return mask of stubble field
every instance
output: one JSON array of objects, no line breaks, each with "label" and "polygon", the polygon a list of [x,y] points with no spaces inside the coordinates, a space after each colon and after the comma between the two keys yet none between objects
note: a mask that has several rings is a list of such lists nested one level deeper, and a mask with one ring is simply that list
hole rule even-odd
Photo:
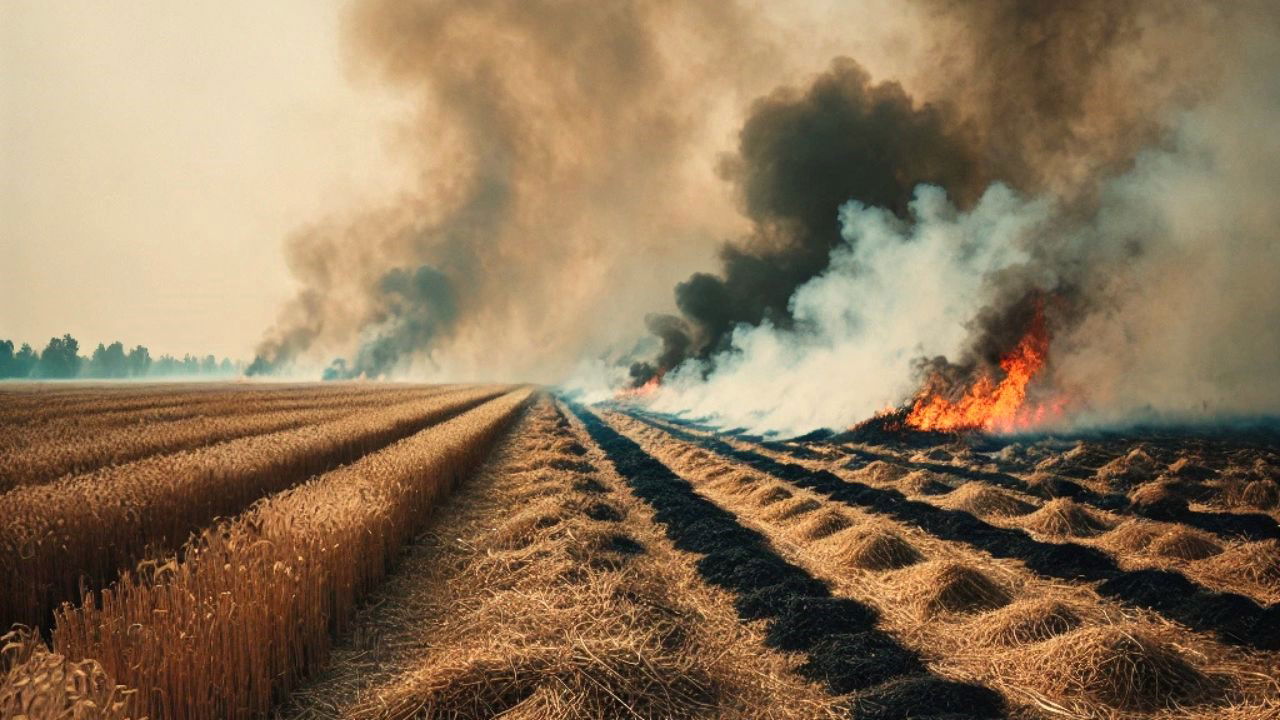
[{"label": "stubble field", "polygon": [[300,718],[1051,718],[1280,718],[1280,582],[1279,443],[1268,433],[1007,439],[864,430],[779,442],[649,414],[628,405],[583,407],[531,386],[319,385],[14,385],[0,390],[0,623],[17,626],[0,651],[0,715],[5,717]]}]

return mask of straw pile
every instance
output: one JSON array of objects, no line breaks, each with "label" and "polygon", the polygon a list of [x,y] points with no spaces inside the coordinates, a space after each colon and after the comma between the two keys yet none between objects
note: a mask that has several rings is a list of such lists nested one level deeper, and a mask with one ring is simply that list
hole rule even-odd
[{"label": "straw pile", "polygon": [[1132,711],[1151,711],[1197,704],[1212,694],[1215,683],[1180,655],[1177,650],[1133,629],[1122,626],[1100,626],[1081,629],[1043,642],[1029,657],[1025,667],[1028,681],[1045,692],[1057,697],[1078,696],[1116,709]]}]

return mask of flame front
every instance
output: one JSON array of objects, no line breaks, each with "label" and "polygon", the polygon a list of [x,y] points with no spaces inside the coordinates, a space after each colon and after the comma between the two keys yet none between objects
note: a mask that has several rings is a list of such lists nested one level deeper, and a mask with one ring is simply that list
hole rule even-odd
[{"label": "flame front", "polygon": [[937,392],[918,397],[906,419],[906,424],[919,430],[940,431],[983,430],[997,432],[1008,432],[1037,424],[1058,412],[1061,402],[1028,406],[1026,400],[1028,385],[1045,364],[1048,352],[1049,338],[1042,313],[1038,307],[1029,329],[1017,345],[999,360],[1004,377],[998,380],[985,373],[973,383],[959,400],[954,401]]},{"label": "flame front", "polygon": [[659,387],[661,383],[661,375],[655,375],[639,387],[622,388],[616,391],[615,395],[615,399],[636,398],[645,397],[655,392]]}]

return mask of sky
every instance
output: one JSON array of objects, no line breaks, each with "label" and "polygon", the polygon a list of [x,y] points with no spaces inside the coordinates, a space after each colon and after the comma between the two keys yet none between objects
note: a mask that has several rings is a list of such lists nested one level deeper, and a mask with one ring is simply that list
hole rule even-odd
[{"label": "sky", "polygon": [[282,240],[301,226],[399,191],[410,171],[389,142],[404,103],[350,74],[342,38],[340,0],[227,0],[215,3],[179,3],[151,0],[8,0],[0,5],[0,337],[41,347],[52,336],[70,332],[85,346],[114,340],[150,346],[152,353],[208,353],[245,359],[295,287],[281,251]]}]

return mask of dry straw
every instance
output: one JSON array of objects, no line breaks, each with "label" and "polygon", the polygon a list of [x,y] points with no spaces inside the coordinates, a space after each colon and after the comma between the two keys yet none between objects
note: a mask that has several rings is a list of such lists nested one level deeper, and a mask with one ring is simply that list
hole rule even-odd
[{"label": "dry straw", "polygon": [[289,487],[342,462],[348,462],[496,393],[492,388],[472,388],[364,411],[330,422],[218,444],[185,453],[158,456],[45,485],[22,486],[0,495],[0,516],[11,520],[0,525],[0,577],[15,579],[0,592],[0,623],[44,624],[58,602],[77,600],[82,582],[93,588],[103,587],[146,556],[172,550],[215,518],[236,515],[260,497]]},{"label": "dry straw", "polygon": [[1005,491],[975,481],[966,483],[947,495],[941,503],[944,507],[966,511],[978,516],[1013,516],[1026,514],[1034,510],[1035,506]]},{"label": "dry straw", "polygon": [[802,537],[807,540],[818,540],[832,535],[851,526],[852,522],[845,514],[833,509],[828,509],[808,519],[800,531]]},{"label": "dry straw", "polygon": [[165,719],[248,717],[268,711],[273,700],[324,663],[332,632],[344,629],[358,599],[385,575],[397,552],[441,496],[481,461],[492,441],[529,396],[527,390],[508,395],[260,503],[233,522],[208,529],[186,547],[184,558],[128,575],[78,608],[60,610],[53,638],[54,650],[70,658],[95,658],[112,679],[138,689],[135,712]]},{"label": "dry straw", "polygon": [[1198,560],[1208,558],[1222,553],[1223,549],[1219,544],[1202,533],[1180,526],[1176,526],[1154,539],[1148,548],[1148,552],[1161,556],[1175,559],[1188,560]]},{"label": "dry straw", "polygon": [[852,567],[875,571],[890,570],[905,567],[923,560],[923,555],[905,539],[887,526],[874,525],[856,528],[840,537],[834,552]]},{"label": "dry straw", "polygon": [[1105,520],[1086,508],[1068,498],[1059,498],[1049,502],[1026,518],[1024,526],[1028,529],[1042,534],[1054,536],[1087,537],[1100,534],[1110,529],[1111,525]]},{"label": "dry straw", "polygon": [[972,613],[995,609],[1008,604],[1011,600],[1010,592],[978,569],[957,562],[945,561],[934,561],[904,572],[898,580],[913,598],[918,614],[928,618],[943,612],[958,613]]},{"label": "dry straw", "polygon": [[1081,697],[1120,710],[1149,712],[1195,704],[1209,698],[1215,687],[1215,682],[1182,657],[1175,647],[1162,643],[1139,630],[1120,626],[1098,626],[1077,630],[1046,641],[1029,654],[1025,670],[1032,685],[1055,697]]},{"label": "dry straw", "polygon": [[998,610],[983,620],[979,635],[987,642],[1007,646],[1014,646],[1040,642],[1075,629],[1082,624],[1081,613],[1070,605],[1052,597],[1019,601]]}]

